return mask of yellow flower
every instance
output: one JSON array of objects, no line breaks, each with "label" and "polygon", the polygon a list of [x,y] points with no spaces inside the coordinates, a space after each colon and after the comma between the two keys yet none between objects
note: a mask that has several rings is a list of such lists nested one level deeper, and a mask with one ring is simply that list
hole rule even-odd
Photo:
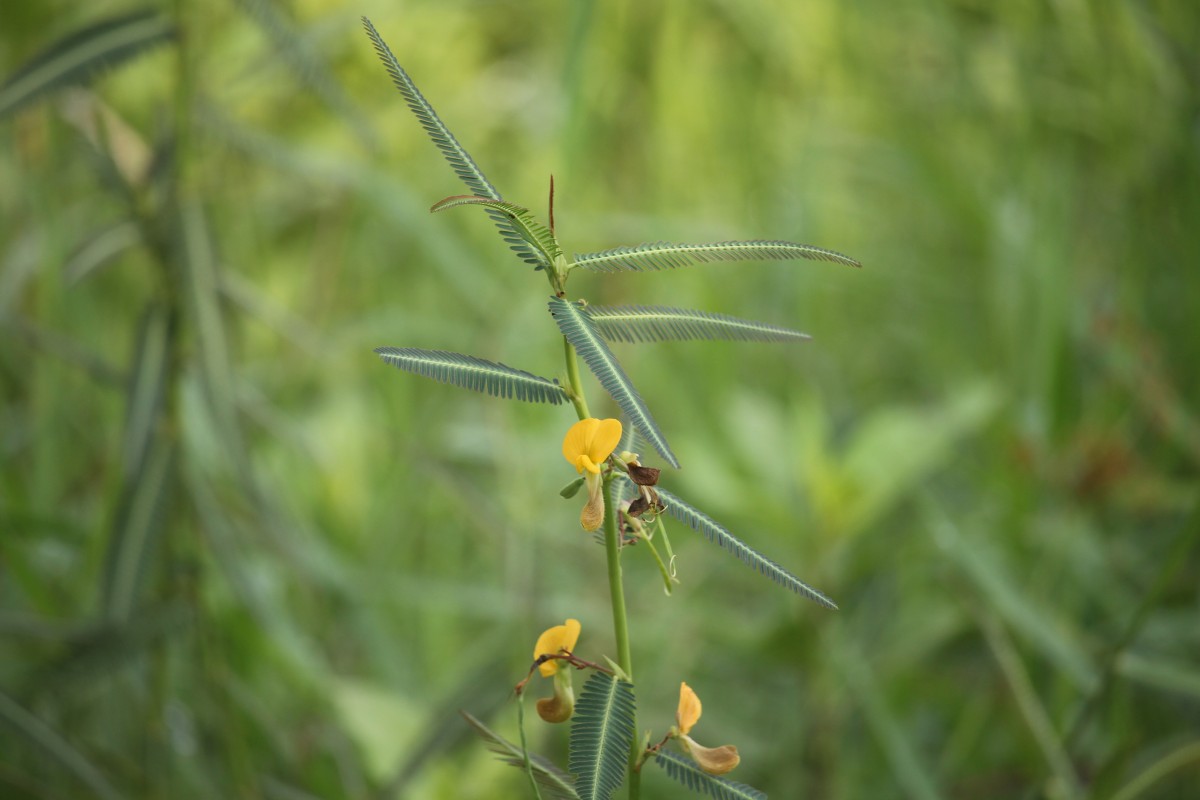
[{"label": "yellow flower", "polygon": [[730,744],[710,749],[698,744],[688,734],[701,717],[702,705],[697,695],[684,681],[680,690],[680,698],[676,716],[676,726],[673,732],[680,740],[683,747],[701,769],[710,774],[723,775],[734,769],[741,761],[736,747]]},{"label": "yellow flower", "polygon": [[[556,723],[564,722],[571,717],[574,707],[574,696],[571,684],[571,669],[561,669],[559,660],[551,659],[539,665],[539,672],[546,677],[554,677],[554,697],[538,699],[536,706],[538,715],[547,722]],[[567,619],[565,624],[549,628],[540,635],[534,649],[534,659],[563,652],[572,652],[577,642],[581,628],[580,623],[574,619]]]},{"label": "yellow flower", "polygon": [[681,682],[680,697],[676,716],[677,726],[682,734],[688,734],[699,719],[702,713],[702,704],[695,692],[685,682]]},{"label": "yellow flower", "polygon": [[563,441],[563,455],[581,474],[585,471],[598,475],[600,471],[600,466],[611,454],[619,442],[622,434],[622,426],[619,420],[587,418],[575,423],[568,431]]},{"label": "yellow flower", "polygon": [[580,515],[581,526],[588,531],[598,530],[604,522],[605,511],[600,466],[609,457],[621,439],[622,426],[619,420],[587,418],[576,423],[568,430],[563,442],[563,456],[581,473],[587,472],[586,481],[588,492],[588,500]]},{"label": "yellow flower", "polygon": [[[581,629],[580,623],[574,619],[567,619],[565,624],[552,627],[543,632],[538,639],[535,646],[533,658],[537,659],[543,655],[555,655],[561,651],[572,652],[578,640]],[[539,665],[540,674],[548,678],[559,671],[559,660],[551,659]]]}]

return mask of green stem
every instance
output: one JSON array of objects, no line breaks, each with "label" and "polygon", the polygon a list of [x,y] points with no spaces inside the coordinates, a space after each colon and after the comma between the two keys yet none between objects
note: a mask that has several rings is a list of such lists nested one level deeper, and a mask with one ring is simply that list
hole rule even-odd
[{"label": "green stem", "polygon": [[[617,525],[617,509],[613,506],[610,493],[605,485],[604,490],[605,513],[604,522],[605,544],[614,627],[619,665],[632,682],[634,678],[628,632],[627,616],[620,561],[619,536]],[[636,800],[640,797],[640,771],[635,769],[641,754],[641,747],[636,735],[636,720],[634,724],[635,735],[631,748],[628,771],[629,799]]]},{"label": "green stem", "polygon": [[[613,616],[614,631],[617,647],[618,664],[632,682],[633,676],[631,652],[629,643],[628,624],[620,561],[619,535],[617,528],[617,510],[613,505],[607,483],[602,489],[605,507],[604,526],[606,559]],[[582,388],[576,353],[572,345],[564,338],[564,351],[567,367],[570,395],[579,419],[591,418]],[[636,718],[634,725],[635,735],[630,752],[627,776],[630,800],[638,800],[640,796],[640,771],[636,769],[641,755],[641,747],[636,736]]]},{"label": "green stem", "polygon": [[575,349],[564,336],[563,342],[569,382],[570,386],[570,397],[580,420],[590,418],[590,414],[581,384],[579,369]]}]

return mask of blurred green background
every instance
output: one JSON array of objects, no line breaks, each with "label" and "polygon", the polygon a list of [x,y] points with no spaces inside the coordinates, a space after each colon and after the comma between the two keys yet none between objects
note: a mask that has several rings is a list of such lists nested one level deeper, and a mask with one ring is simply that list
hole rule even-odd
[{"label": "blurred green background", "polygon": [[[558,450],[572,410],[491,399],[396,372],[370,352],[381,344],[461,351],[546,375],[561,374],[561,341],[545,310],[547,284],[507,252],[484,216],[470,209],[429,217],[428,205],[463,190],[396,93],[358,22],[367,14],[450,128],[507,198],[543,212],[549,173],[557,177],[557,232],[570,253],[654,240],[789,239],[840,250],[863,261],[862,271],[814,263],[722,264],[654,274],[574,277],[570,292],[597,302],[672,304],[770,321],[812,333],[806,346],[684,343],[616,347],[685,467],[662,482],[842,605],[830,613],[777,588],[680,525],[673,527],[682,585],[667,599],[649,558],[626,558],[640,726],[665,731],[683,679],[705,700],[698,740],[742,749],[738,778],[778,798],[1185,798],[1200,784],[1200,420],[1200,6],[1186,2],[718,0],[683,2],[174,0],[146,25],[180,34],[75,87],[8,111],[0,122],[0,787],[3,797],[492,798],[525,796],[521,773],[495,761],[456,713],[463,707],[514,736],[510,688],[524,674],[536,634],[571,615],[583,621],[582,656],[615,655],[602,555],[555,492],[574,475]],[[135,7],[55,1],[5,3],[0,15],[0,77],[72,33]],[[534,722],[531,745],[564,763],[566,732]],[[693,796],[648,767],[646,797]],[[589,376],[593,413],[616,412]]]}]

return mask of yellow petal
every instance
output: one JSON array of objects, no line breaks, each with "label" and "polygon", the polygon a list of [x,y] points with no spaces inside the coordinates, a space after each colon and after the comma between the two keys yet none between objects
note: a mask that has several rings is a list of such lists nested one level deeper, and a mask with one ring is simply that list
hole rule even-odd
[{"label": "yellow petal", "polygon": [[[580,623],[574,619],[567,619],[564,625],[555,626],[548,629],[541,634],[536,643],[533,656],[534,660],[544,655],[553,655],[565,650],[569,652],[573,651],[578,640],[581,628]],[[541,675],[548,677],[554,675],[559,669],[559,660],[549,660],[538,666]]]},{"label": "yellow petal", "polygon": [[697,695],[685,682],[681,682],[680,697],[676,717],[677,724],[682,734],[687,734],[700,718],[702,711],[702,705]]},{"label": "yellow petal", "polygon": [[740,762],[740,756],[736,747],[732,745],[725,745],[714,748],[708,748],[700,745],[687,736],[683,736],[682,741],[686,750],[699,767],[705,772],[715,775],[723,775],[737,767]]},{"label": "yellow petal", "polygon": [[620,441],[622,433],[622,426],[619,420],[610,418],[597,421],[597,426],[593,431],[587,452],[592,461],[597,464],[601,463],[609,457]]},{"label": "yellow petal", "polygon": [[564,437],[562,451],[565,459],[574,466],[580,474],[585,470],[581,461],[581,457],[589,452],[589,446],[593,438],[595,431],[600,425],[600,420],[588,417],[573,424]]}]

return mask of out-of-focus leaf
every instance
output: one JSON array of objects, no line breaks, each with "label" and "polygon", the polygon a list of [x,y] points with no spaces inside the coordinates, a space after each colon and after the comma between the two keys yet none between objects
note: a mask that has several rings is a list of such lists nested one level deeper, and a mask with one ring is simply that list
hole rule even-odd
[{"label": "out-of-focus leaf", "polygon": [[954,445],[986,423],[1000,406],[1000,394],[991,384],[982,383],[967,386],[954,393],[941,405],[929,408],[894,408],[881,410],[869,416],[855,432],[848,448],[841,459],[822,450],[819,443],[814,443],[807,454],[814,504],[825,529],[851,534],[859,533],[876,521],[931,472],[954,456]]},{"label": "out-of-focus leaf", "polygon": [[364,146],[373,151],[379,148],[378,138],[368,121],[349,99],[321,56],[310,47],[304,35],[285,15],[273,0],[236,0],[236,3],[269,39],[275,55],[288,67],[290,74],[309,87],[332,110],[349,123]]},{"label": "out-of-focus leaf", "polygon": [[1066,620],[1057,618],[1044,607],[1038,607],[1027,598],[1008,567],[995,552],[993,546],[976,538],[969,542],[964,540],[954,524],[932,502],[924,503],[929,528],[936,543],[954,561],[977,588],[990,606],[1013,628],[1021,633],[1066,675],[1082,688],[1091,690],[1098,679],[1095,668],[1078,641],[1078,632],[1071,627]]},{"label": "out-of-focus leaf", "polygon": [[906,731],[906,727],[892,711],[867,658],[847,639],[845,634],[835,632],[836,646],[830,649],[840,679],[844,681],[850,694],[857,702],[862,710],[868,725],[884,752],[901,791],[912,800],[936,800],[941,796],[930,777],[931,771],[923,762]]},{"label": "out-of-focus leaf", "polygon": [[[535,780],[545,797],[555,800],[578,800],[578,795],[574,789],[572,778],[547,759],[537,754],[530,753],[529,758]],[[521,770],[525,769],[523,754],[521,748],[505,739],[468,712],[460,710],[460,713],[486,743],[491,751],[497,754],[501,760]]]},{"label": "out-of-focus leaf", "polygon": [[86,83],[101,71],[112,68],[138,55],[147,49],[172,39],[176,32],[174,26],[157,11],[151,9],[126,14],[101,21],[75,32],[49,46],[10,76],[0,87],[0,119],[64,86]]},{"label": "out-of-focus leaf", "polygon": [[122,462],[125,478],[129,480],[141,472],[155,429],[161,422],[165,393],[169,352],[168,324],[165,312],[154,302],[142,314],[126,401],[126,413],[122,446]]},{"label": "out-of-focus leaf", "polygon": [[119,800],[122,795],[110,784],[101,771],[93,764],[63,736],[40,719],[21,706],[6,694],[0,691],[0,721],[6,724],[19,736],[35,748],[45,752],[88,787],[90,791],[103,800]]},{"label": "out-of-focus leaf", "polygon": [[123,220],[96,232],[80,243],[64,264],[63,271],[65,281],[69,284],[77,284],[114,261],[127,251],[142,241],[141,230],[135,222],[128,220]]},{"label": "out-of-focus leaf", "polygon": [[109,541],[103,580],[103,603],[106,615],[111,619],[126,620],[136,606],[141,586],[153,552],[166,527],[174,480],[176,448],[168,433],[160,431],[154,437],[136,471],[129,475],[124,483],[112,533]]}]

